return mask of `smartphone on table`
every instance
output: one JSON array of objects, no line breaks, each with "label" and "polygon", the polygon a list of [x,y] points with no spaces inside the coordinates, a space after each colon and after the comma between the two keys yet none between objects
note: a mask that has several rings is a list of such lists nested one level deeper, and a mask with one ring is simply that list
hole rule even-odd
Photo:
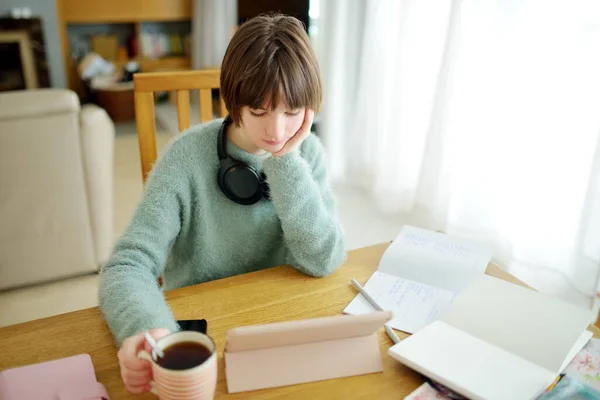
[{"label": "smartphone on table", "polygon": [[191,320],[178,320],[176,321],[182,330],[187,331],[194,331],[202,333],[207,335],[207,321],[204,319],[195,319]]}]

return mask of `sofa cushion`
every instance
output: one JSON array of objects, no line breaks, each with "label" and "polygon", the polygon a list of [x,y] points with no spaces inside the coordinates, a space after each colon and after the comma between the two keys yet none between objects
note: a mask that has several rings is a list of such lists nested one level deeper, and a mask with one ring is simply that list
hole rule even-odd
[{"label": "sofa cushion", "polygon": [[[94,271],[98,268],[95,258],[81,152],[81,141],[79,129],[79,105],[74,106],[71,96],[57,96],[53,106],[38,114],[33,113],[37,101],[49,101],[44,92],[43,99],[37,99],[29,103],[15,94],[15,103],[23,106],[20,116],[29,113],[27,118],[2,118],[2,116],[19,114],[18,106],[8,113],[0,102],[0,226],[0,290],[23,285]],[[31,91],[25,92],[31,99]],[[51,114],[48,109],[58,111]]]}]

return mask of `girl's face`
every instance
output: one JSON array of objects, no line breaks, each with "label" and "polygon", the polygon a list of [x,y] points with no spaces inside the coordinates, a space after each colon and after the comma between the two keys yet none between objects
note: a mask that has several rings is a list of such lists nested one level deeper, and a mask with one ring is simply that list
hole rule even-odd
[{"label": "girl's face", "polygon": [[283,148],[287,141],[295,135],[301,127],[303,123],[305,115],[305,108],[294,109],[290,109],[285,105],[280,103],[276,109],[272,110],[268,107],[253,109],[246,106],[241,109],[241,133],[249,143],[257,148],[253,150],[263,150],[270,153],[274,153],[279,151]]}]

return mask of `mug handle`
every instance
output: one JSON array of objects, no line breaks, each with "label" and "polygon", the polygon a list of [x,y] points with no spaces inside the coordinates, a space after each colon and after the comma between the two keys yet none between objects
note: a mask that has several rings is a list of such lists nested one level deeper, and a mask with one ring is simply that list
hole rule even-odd
[{"label": "mug handle", "polygon": [[[154,361],[152,357],[147,351],[143,350],[142,349],[139,353],[138,351],[137,357],[148,361],[151,363],[155,362]],[[150,382],[151,389],[150,392],[158,396],[158,392],[156,388],[156,384],[152,379]]]}]

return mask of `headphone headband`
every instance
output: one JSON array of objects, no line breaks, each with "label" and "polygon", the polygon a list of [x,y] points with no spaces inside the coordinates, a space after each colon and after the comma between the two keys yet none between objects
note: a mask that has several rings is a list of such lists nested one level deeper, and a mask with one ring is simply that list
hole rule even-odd
[{"label": "headphone headband", "polygon": [[227,158],[227,155],[225,150],[226,148],[227,137],[226,134],[226,127],[230,125],[233,121],[229,115],[227,115],[222,124],[219,131],[217,143],[217,152],[219,160],[223,160]]},{"label": "headphone headband", "polygon": [[228,198],[236,203],[244,205],[251,205],[257,202],[263,198],[270,199],[269,189],[264,173],[260,174],[251,166],[228,155],[226,151],[226,145],[227,141],[226,128],[233,122],[229,114],[224,120],[219,131],[217,141],[217,152],[220,165],[217,180],[218,185],[221,190]]}]

